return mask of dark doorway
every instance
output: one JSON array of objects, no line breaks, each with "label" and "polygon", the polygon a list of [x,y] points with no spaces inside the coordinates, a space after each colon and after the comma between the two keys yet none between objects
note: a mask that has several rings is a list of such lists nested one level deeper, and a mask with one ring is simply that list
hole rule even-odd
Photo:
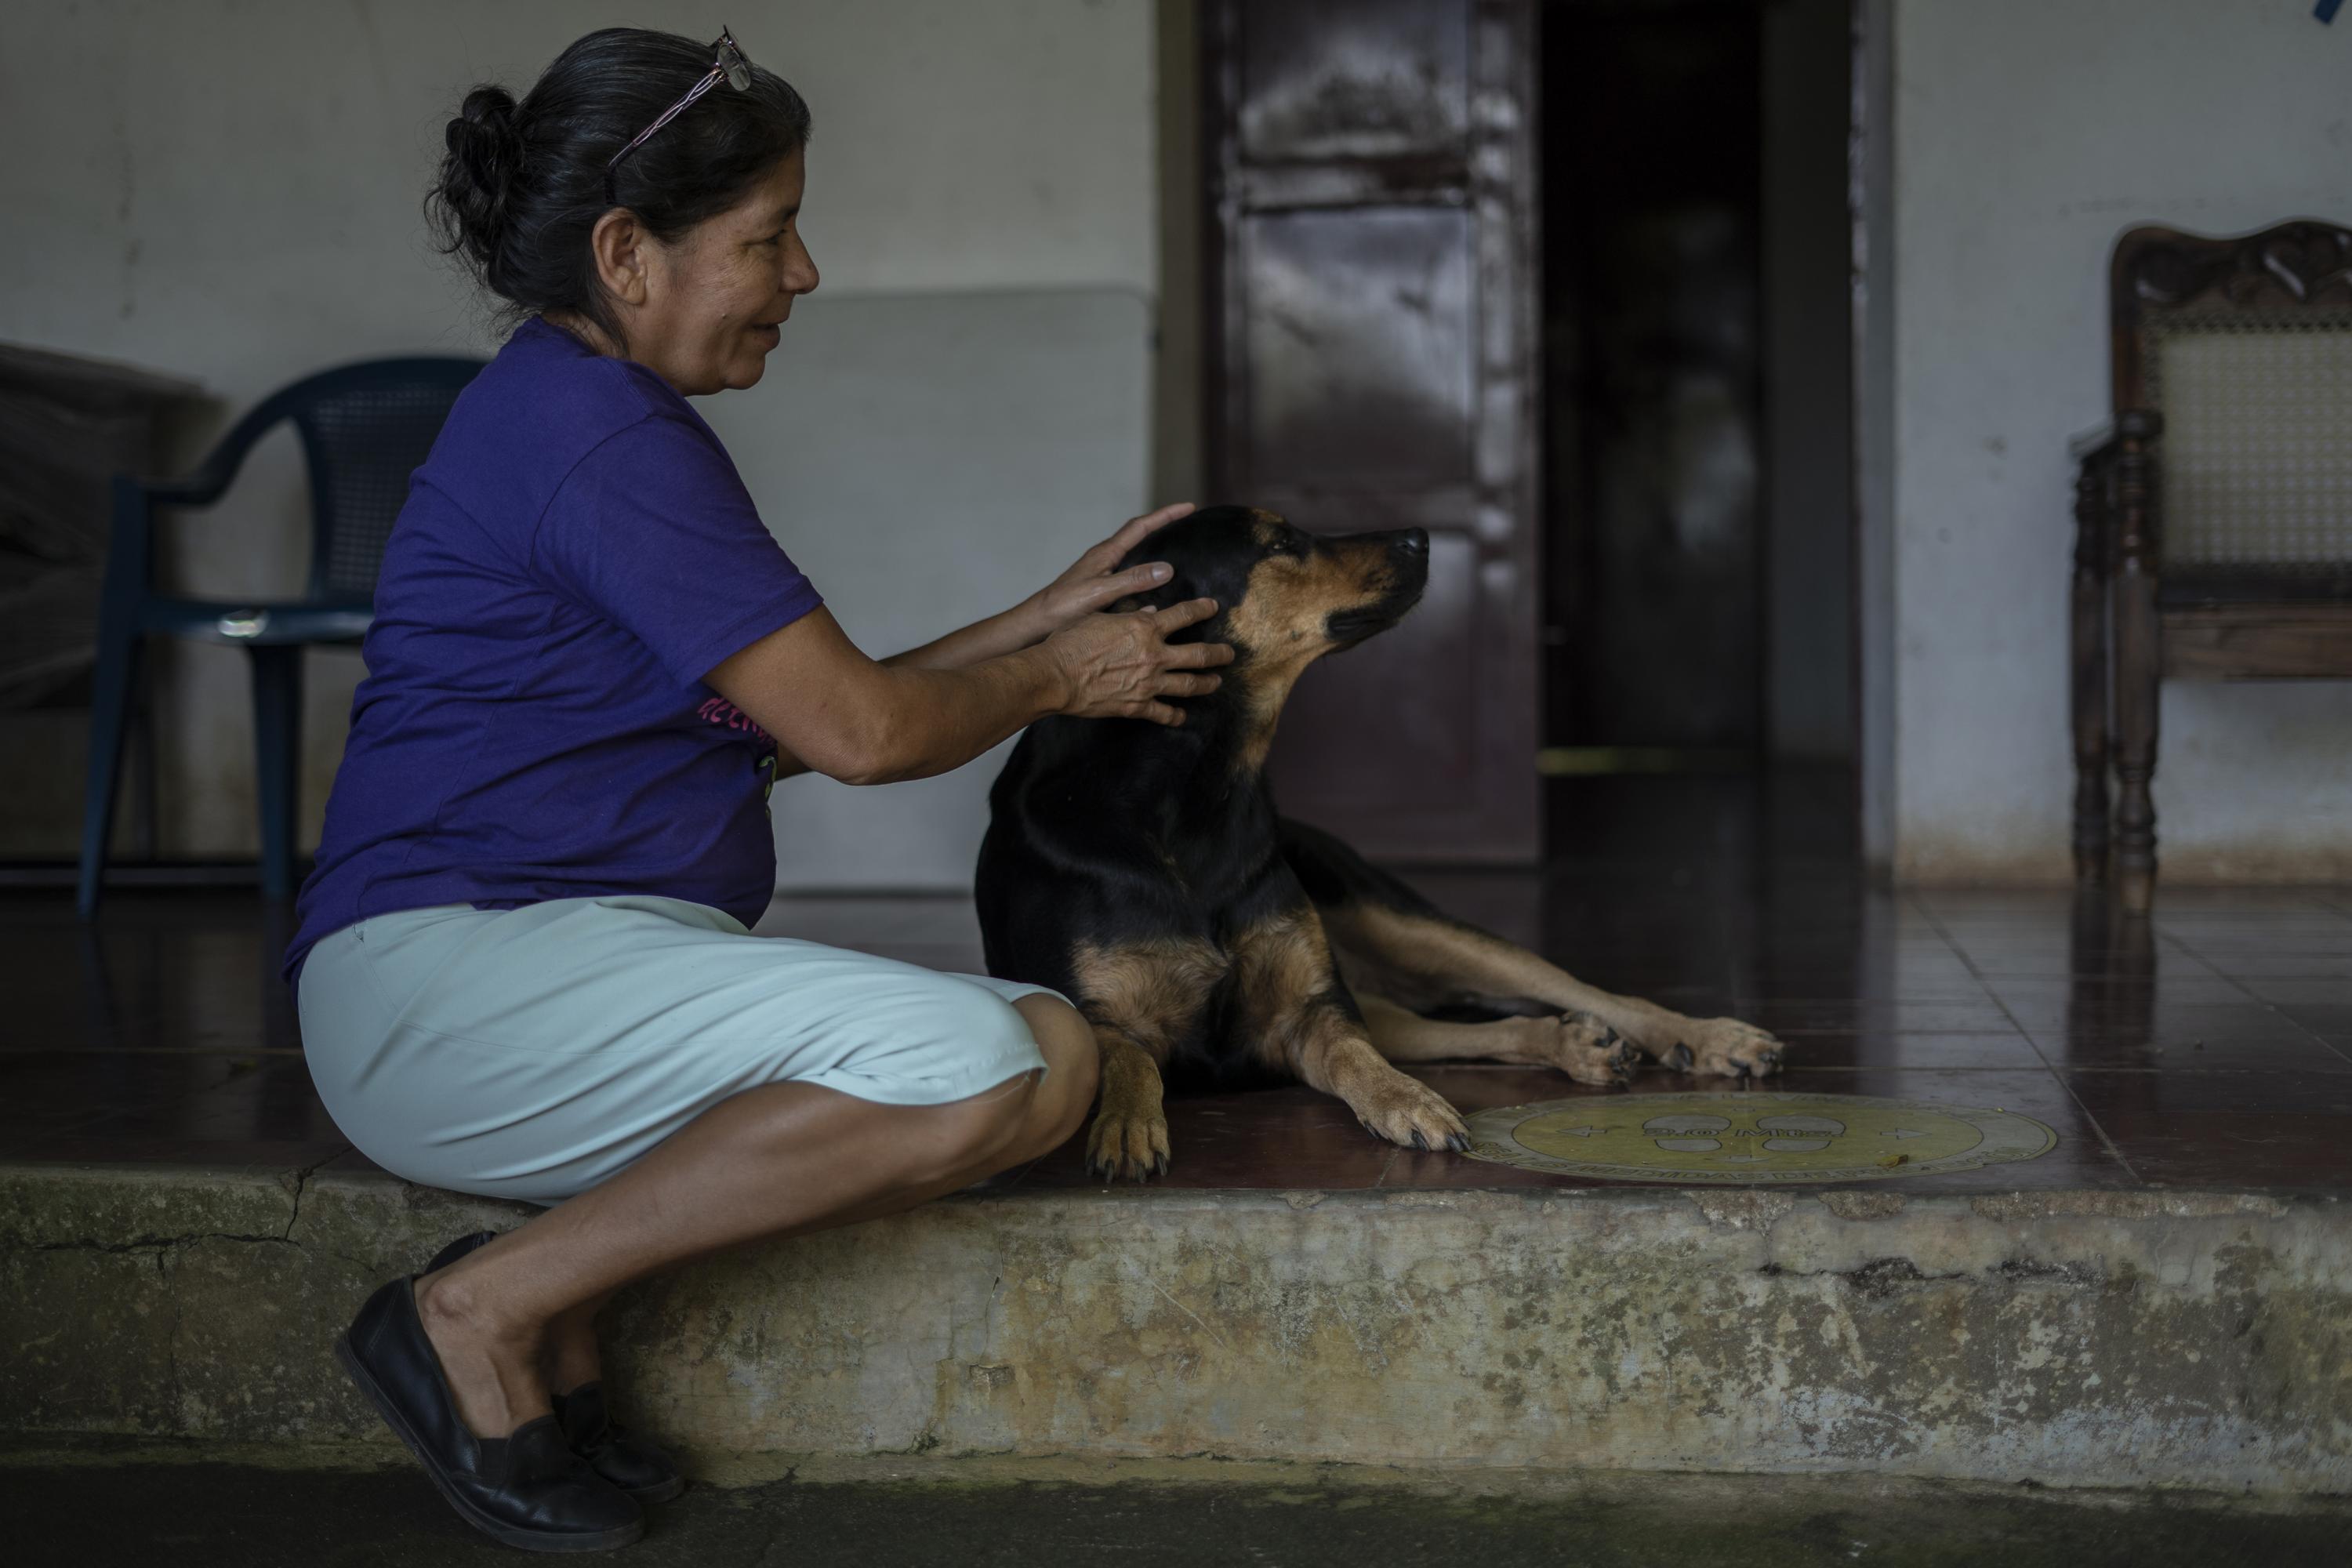
[{"label": "dark doorway", "polygon": [[1798,758],[1827,762],[1836,789],[1853,755],[1850,247],[1846,205],[1850,0],[1203,0],[1200,10],[1205,289],[1201,403],[1208,497],[1265,505],[1318,531],[1422,525],[1433,533],[1431,594],[1404,626],[1317,672],[1286,710],[1269,770],[1284,807],[1396,861],[1528,863],[1580,774],[1666,772],[1749,773]]},{"label": "dark doorway", "polygon": [[1554,5],[1547,14],[1543,67],[1546,348],[1552,371],[1549,422],[1547,742],[1555,746],[1756,751],[1761,743],[1759,507],[1758,44],[1758,6],[1696,0],[1684,4]]},{"label": "dark doorway", "polygon": [[1851,758],[1849,421],[1844,134],[1849,16],[1841,0],[1559,0],[1545,6],[1540,73],[1545,382],[1545,768],[1553,774],[1748,771],[1796,758],[1843,763]]}]

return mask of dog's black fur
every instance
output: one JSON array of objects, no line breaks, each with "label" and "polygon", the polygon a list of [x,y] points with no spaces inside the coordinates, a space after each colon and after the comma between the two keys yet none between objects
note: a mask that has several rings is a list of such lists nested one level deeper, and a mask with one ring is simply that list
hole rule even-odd
[{"label": "dog's black fur", "polygon": [[[1084,994],[1075,965],[1077,941],[1112,949],[1170,935],[1194,936],[1220,948],[1283,912],[1312,908],[1288,849],[1308,846],[1310,831],[1279,818],[1259,770],[1234,765],[1252,723],[1251,686],[1279,649],[1253,647],[1234,634],[1255,568],[1273,555],[1305,560],[1339,549],[1378,549],[1385,557],[1386,585],[1367,603],[1325,613],[1325,633],[1334,652],[1391,626],[1418,603],[1426,582],[1427,533],[1420,529],[1325,542],[1265,513],[1218,506],[1160,529],[1125,563],[1163,559],[1172,566],[1171,581],[1134,603],[1156,608],[1203,596],[1220,605],[1217,616],[1171,636],[1171,642],[1233,641],[1236,656],[1217,692],[1173,701],[1187,711],[1184,724],[1046,718],[1025,732],[991,791],[992,821],[978,862],[976,888],[989,973]],[[1229,1087],[1295,1080],[1295,1076],[1237,1047],[1231,974],[1171,1041],[1162,1074],[1177,1084]],[[1330,1001],[1352,1014],[1356,1005],[1335,979]],[[1315,833],[1313,838],[1353,859],[1339,841]],[[1318,864],[1312,873],[1326,879],[1341,873]]]},{"label": "dog's black fur", "polygon": [[[1622,1081],[1643,1047],[1692,1060],[1678,1037],[1717,1027],[1593,990],[1489,934],[1454,921],[1331,835],[1277,816],[1261,768],[1283,700],[1307,665],[1392,626],[1417,604],[1427,580],[1427,536],[1421,529],[1319,538],[1265,511],[1215,506],[1160,529],[1129,558],[1169,562],[1171,580],[1136,603],[1158,606],[1207,595],[1219,614],[1172,639],[1228,641],[1236,651],[1218,691],[1183,700],[1184,724],[1050,718],[1030,727],[997,780],[977,873],[977,899],[990,973],[1056,988],[1080,1005],[1105,1054],[1105,1093],[1089,1157],[1099,1168],[1141,1174],[1167,1159],[1158,1081],[1219,1088],[1305,1080],[1343,1097],[1375,1133],[1422,1147],[1467,1146],[1464,1124],[1440,1099],[1383,1061],[1455,1054],[1548,1061],[1591,1081]],[[1773,1071],[1778,1046],[1750,1029],[1732,1044],[1701,1045],[1713,1071]],[[1490,1038],[1426,1029],[1425,1019],[1532,1014],[1558,1038],[1523,1018]],[[1621,1003],[1628,1043],[1581,1010]],[[1380,996],[1381,1027],[1369,1028],[1356,990]]]}]

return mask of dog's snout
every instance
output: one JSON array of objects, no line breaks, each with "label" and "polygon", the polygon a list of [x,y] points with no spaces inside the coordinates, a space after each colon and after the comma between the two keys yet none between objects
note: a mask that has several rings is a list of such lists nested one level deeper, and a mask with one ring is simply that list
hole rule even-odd
[{"label": "dog's snout", "polygon": [[1429,546],[1429,535],[1424,528],[1412,528],[1400,532],[1391,547],[1399,552],[1416,557],[1426,557]]}]

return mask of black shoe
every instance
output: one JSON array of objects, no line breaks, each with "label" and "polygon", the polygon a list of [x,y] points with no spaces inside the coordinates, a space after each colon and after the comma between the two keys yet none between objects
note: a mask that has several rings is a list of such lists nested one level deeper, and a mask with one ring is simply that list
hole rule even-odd
[{"label": "black shoe", "polygon": [[414,1275],[389,1281],[371,1297],[334,1346],[337,1358],[463,1519],[503,1544],[540,1551],[601,1551],[629,1544],[643,1533],[643,1515],[638,1504],[571,1451],[552,1414],[524,1422],[504,1439],[475,1437],[458,1415],[440,1362],[423,1329],[413,1295]]},{"label": "black shoe", "polygon": [[[687,1480],[660,1449],[609,1419],[601,1383],[589,1383],[567,1394],[552,1394],[552,1408],[571,1449],[590,1463],[598,1473],[641,1503],[667,1501],[682,1493]],[[493,1239],[498,1233],[480,1231],[454,1240],[431,1260],[425,1272],[436,1272]]]},{"label": "black shoe", "polygon": [[608,1418],[602,1383],[591,1382],[568,1394],[552,1395],[552,1407],[571,1449],[589,1462],[597,1473],[642,1504],[673,1500],[685,1489],[686,1481],[664,1452]]}]

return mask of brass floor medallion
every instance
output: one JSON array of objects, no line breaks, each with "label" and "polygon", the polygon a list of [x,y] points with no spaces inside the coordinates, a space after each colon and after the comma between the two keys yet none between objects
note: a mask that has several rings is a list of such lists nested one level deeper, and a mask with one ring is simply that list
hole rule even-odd
[{"label": "brass floor medallion", "polygon": [[1473,1158],[1549,1173],[1633,1181],[1734,1184],[1874,1180],[1958,1171],[2039,1157],[2056,1145],[2051,1128],[2015,1112],[1916,1100],[1820,1093],[1734,1091],[1585,1097],[1495,1109],[1470,1116]]}]

